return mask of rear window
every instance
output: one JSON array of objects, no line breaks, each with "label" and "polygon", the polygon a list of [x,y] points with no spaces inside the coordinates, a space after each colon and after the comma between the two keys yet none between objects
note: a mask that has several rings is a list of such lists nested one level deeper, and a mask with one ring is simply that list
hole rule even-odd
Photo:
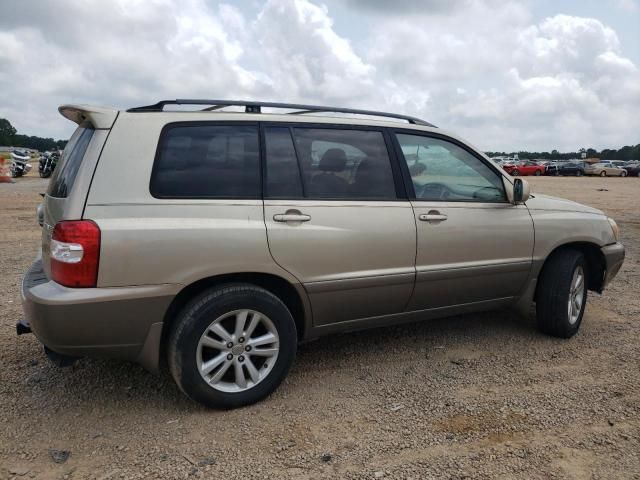
[{"label": "rear window", "polygon": [[94,128],[88,128],[80,127],[75,131],[64,150],[59,166],[55,170],[47,192],[51,197],[63,198],[67,197],[73,185],[84,156],[94,133]]},{"label": "rear window", "polygon": [[160,142],[151,178],[150,191],[153,196],[159,198],[236,198],[253,199],[261,197],[260,182],[259,140],[257,126],[185,125],[176,124],[164,129]]}]

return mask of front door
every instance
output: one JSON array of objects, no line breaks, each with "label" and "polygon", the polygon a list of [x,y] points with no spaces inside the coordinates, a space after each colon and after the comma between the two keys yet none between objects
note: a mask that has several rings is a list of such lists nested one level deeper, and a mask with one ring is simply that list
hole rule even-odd
[{"label": "front door", "polygon": [[416,286],[408,310],[417,310],[500,301],[508,301],[521,292],[530,270],[534,243],[533,222],[525,205],[513,205],[507,201],[501,173],[478,154],[443,136],[430,136],[396,132],[397,147],[406,164],[405,176],[412,180],[407,182],[409,188],[414,190],[413,203],[417,227]]},{"label": "front door", "polygon": [[271,125],[264,126],[266,176],[264,197],[265,219],[270,250],[275,261],[299,280],[308,292],[316,326],[402,312],[407,305],[413,288],[415,276],[416,228],[411,203],[396,192],[402,189],[399,167],[391,165],[385,136],[381,130],[367,128],[357,129],[333,127]]}]

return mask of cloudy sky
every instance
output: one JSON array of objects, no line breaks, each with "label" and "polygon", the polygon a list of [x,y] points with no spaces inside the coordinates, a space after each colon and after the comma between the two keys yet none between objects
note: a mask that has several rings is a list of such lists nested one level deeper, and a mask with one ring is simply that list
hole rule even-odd
[{"label": "cloudy sky", "polygon": [[217,2],[210,0],[60,0],[56,1],[4,0],[0,1],[0,117],[7,117],[21,133],[67,139],[74,127],[56,113],[61,103],[89,103],[123,108],[151,103],[164,98],[236,98],[340,105],[413,114],[459,134],[485,150],[574,150],[581,147],[611,148],[640,143],[640,0],[286,0]]}]

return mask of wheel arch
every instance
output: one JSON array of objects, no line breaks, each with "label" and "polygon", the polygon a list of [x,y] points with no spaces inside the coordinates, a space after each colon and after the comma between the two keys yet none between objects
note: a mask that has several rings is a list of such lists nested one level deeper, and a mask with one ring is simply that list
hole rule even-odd
[{"label": "wheel arch", "polygon": [[311,311],[305,291],[301,285],[295,286],[285,279],[274,274],[258,272],[243,272],[236,273],[216,275],[200,279],[186,286],[175,296],[164,315],[160,349],[161,358],[165,356],[166,340],[169,332],[178,312],[186,305],[188,301],[205,290],[220,285],[231,283],[244,283],[258,286],[272,293],[282,300],[290,311],[294,319],[299,340],[303,340],[310,327],[311,317]]},{"label": "wheel arch", "polygon": [[[606,268],[605,258],[598,244],[586,241],[576,241],[563,244],[555,247],[545,259],[537,278],[539,278],[552,257],[558,255],[567,250],[575,250],[581,252],[585,257],[587,265],[587,289],[601,293],[604,286],[604,275]],[[537,299],[539,287],[538,281],[533,299]]]}]

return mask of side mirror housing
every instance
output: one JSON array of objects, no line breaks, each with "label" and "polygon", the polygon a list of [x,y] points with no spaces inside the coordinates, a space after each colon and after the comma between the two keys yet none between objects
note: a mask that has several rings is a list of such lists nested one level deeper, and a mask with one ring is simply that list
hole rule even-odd
[{"label": "side mirror housing", "polygon": [[520,178],[514,178],[512,183],[506,179],[504,181],[509,202],[515,205],[519,204],[524,203],[529,199],[530,195],[530,187],[527,181]]}]

